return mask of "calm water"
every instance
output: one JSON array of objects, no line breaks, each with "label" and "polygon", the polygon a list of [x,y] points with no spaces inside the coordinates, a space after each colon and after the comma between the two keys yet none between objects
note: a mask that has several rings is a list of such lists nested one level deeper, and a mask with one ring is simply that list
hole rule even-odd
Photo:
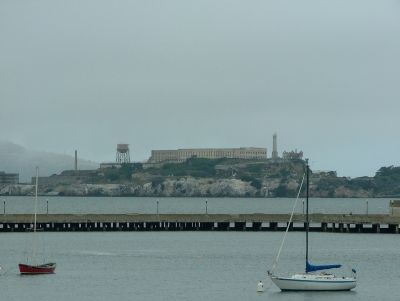
[{"label": "calm water", "polygon": [[[152,198],[145,198],[137,197],[133,198],[125,197],[121,198],[113,197],[39,197],[39,213],[46,213],[48,201],[49,213],[156,213],[158,200],[160,213],[204,213],[207,200],[207,208],[209,213],[289,213],[293,205],[294,199],[288,198],[279,198],[275,199],[261,198]],[[389,199],[320,199],[316,198],[310,200],[310,211],[322,213],[366,213],[368,204],[368,213],[389,213]],[[0,197],[0,212],[3,212],[5,201],[6,213],[33,213],[33,197]],[[296,211],[300,213],[303,209],[302,202],[299,200]]]},{"label": "calm water", "polygon": [[[358,270],[359,284],[355,292],[323,293],[281,293],[273,286],[261,295],[255,291],[258,280],[265,279],[266,272],[274,258],[283,233],[221,232],[148,232],[108,233],[39,233],[41,249],[47,260],[58,262],[56,275],[34,276],[18,276],[17,264],[25,258],[32,236],[27,233],[0,233],[0,263],[3,268],[0,278],[1,300],[97,300],[211,300],[326,300],[400,300],[398,285],[400,281],[400,236],[394,235],[311,233],[311,253],[315,263],[349,263]],[[256,212],[289,213],[294,199],[181,198],[90,198],[51,197],[40,198],[39,211],[45,213],[47,199],[50,213],[155,213],[158,199],[160,213],[204,213],[206,200],[209,213],[251,213]],[[289,233],[278,271],[303,271],[304,233]],[[341,213],[366,213],[366,199],[311,199],[312,212]],[[0,199],[6,202],[6,213],[31,213],[33,208],[33,197],[9,197]],[[368,199],[368,213],[388,213],[388,199]],[[302,211],[302,202],[298,203],[297,213]]]},{"label": "calm water", "polygon": [[[259,279],[265,279],[265,273],[273,260],[283,233],[219,232],[181,232],[109,233],[40,233],[46,247],[47,259],[57,261],[56,275],[28,276],[20,276],[17,272],[17,263],[24,258],[24,251],[30,235],[26,233],[0,233],[0,259],[4,274],[0,275],[1,300],[52,300],[94,300],[99,301],[108,300],[230,300],[325,300],[400,300],[399,282],[400,278],[400,237],[396,235],[315,233],[311,233],[311,255],[315,263],[330,262],[349,263],[358,270],[359,284],[355,291],[350,292],[300,293],[282,293],[273,285],[263,294],[256,293],[256,285]],[[281,258],[279,269],[283,271],[301,271],[303,267],[304,233],[289,233],[287,243]]]}]

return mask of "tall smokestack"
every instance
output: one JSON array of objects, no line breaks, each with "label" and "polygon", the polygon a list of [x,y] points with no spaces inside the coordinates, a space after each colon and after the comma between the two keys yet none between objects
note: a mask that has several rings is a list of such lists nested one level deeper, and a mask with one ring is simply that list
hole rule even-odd
[{"label": "tall smokestack", "polygon": [[273,136],[273,144],[272,159],[276,159],[278,158],[277,143],[277,136],[276,132]]},{"label": "tall smokestack", "polygon": [[78,169],[77,153],[77,150],[75,150],[75,163],[74,168],[75,166],[75,171],[79,170]]}]

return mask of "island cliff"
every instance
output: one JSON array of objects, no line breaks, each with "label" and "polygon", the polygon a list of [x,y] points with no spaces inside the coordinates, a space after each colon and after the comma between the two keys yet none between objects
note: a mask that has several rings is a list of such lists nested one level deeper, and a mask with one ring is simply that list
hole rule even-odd
[{"label": "island cliff", "polygon": [[[227,159],[207,159],[193,158],[181,163],[171,163],[154,166],[144,166],[139,163],[123,165],[123,167],[81,171],[65,171],[58,175],[39,178],[39,194],[44,195],[75,196],[148,196],[171,197],[291,197],[295,196],[304,173],[304,160],[267,160],[262,161]],[[394,197],[400,195],[400,167],[389,166],[380,168],[374,177],[363,177],[351,179],[344,177],[337,177],[336,172],[314,172],[311,176],[311,196],[316,197]],[[0,195],[32,195],[34,188],[33,184],[24,184],[4,185],[0,187]]]}]

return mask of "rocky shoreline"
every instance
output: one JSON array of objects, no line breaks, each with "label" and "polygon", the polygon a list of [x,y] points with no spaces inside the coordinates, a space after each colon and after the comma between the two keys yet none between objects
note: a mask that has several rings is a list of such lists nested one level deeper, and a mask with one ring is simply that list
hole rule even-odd
[{"label": "rocky shoreline", "polygon": [[[222,160],[191,159],[184,163],[168,164],[159,167],[145,168],[140,164],[127,165],[120,168],[112,168],[92,170],[67,171],[47,177],[39,177],[39,194],[45,196],[126,196],[149,197],[295,197],[297,193],[304,174],[304,164],[303,160],[261,161],[237,160],[226,159]],[[333,198],[377,198],[381,197],[392,198],[400,196],[400,167],[381,167],[373,177],[362,177],[356,178],[338,177],[335,171],[313,172],[310,177],[310,192],[312,197]],[[33,195],[35,179],[29,184],[3,184],[0,188],[0,195],[16,195],[20,196]]]},{"label": "rocky shoreline", "polygon": [[[80,184],[58,185],[51,187],[39,186],[39,194],[45,196],[115,196],[162,197],[255,197],[260,196],[260,192],[254,187],[250,185],[250,183],[235,179],[221,179],[217,180],[209,179],[205,179],[184,178],[177,180],[172,180],[168,179],[161,183],[155,185],[151,182],[140,184]],[[0,195],[8,195],[23,196],[34,195],[34,185],[22,184],[4,185],[0,190]]]},{"label": "rocky shoreline", "polygon": [[[157,184],[150,182],[142,184],[117,184],[113,183],[107,184],[89,184],[79,183],[64,185],[56,185],[52,187],[44,186],[39,186],[39,195],[46,196],[93,196],[116,197],[132,196],[141,197],[275,197],[272,195],[268,194],[268,187],[263,187],[259,189],[251,185],[251,183],[236,179],[197,179],[188,177],[175,180],[169,179]],[[317,197],[361,198],[376,197],[370,191],[361,189],[355,190],[347,189],[344,187],[339,187],[335,189],[333,196],[325,191],[313,191],[312,196]],[[34,195],[35,186],[28,184],[15,184],[11,185],[4,185],[0,190],[0,195],[25,196]],[[269,183],[269,189],[275,189],[279,183]],[[293,189],[298,187],[297,183],[292,183]],[[294,195],[287,195],[288,198]]]}]

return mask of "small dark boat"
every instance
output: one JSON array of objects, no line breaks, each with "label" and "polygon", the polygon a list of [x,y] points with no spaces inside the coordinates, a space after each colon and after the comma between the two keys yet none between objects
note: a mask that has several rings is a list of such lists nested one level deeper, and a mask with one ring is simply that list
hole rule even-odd
[{"label": "small dark boat", "polygon": [[21,274],[50,274],[54,273],[56,267],[56,263],[45,263],[47,264],[35,265],[19,264],[20,275]]}]

